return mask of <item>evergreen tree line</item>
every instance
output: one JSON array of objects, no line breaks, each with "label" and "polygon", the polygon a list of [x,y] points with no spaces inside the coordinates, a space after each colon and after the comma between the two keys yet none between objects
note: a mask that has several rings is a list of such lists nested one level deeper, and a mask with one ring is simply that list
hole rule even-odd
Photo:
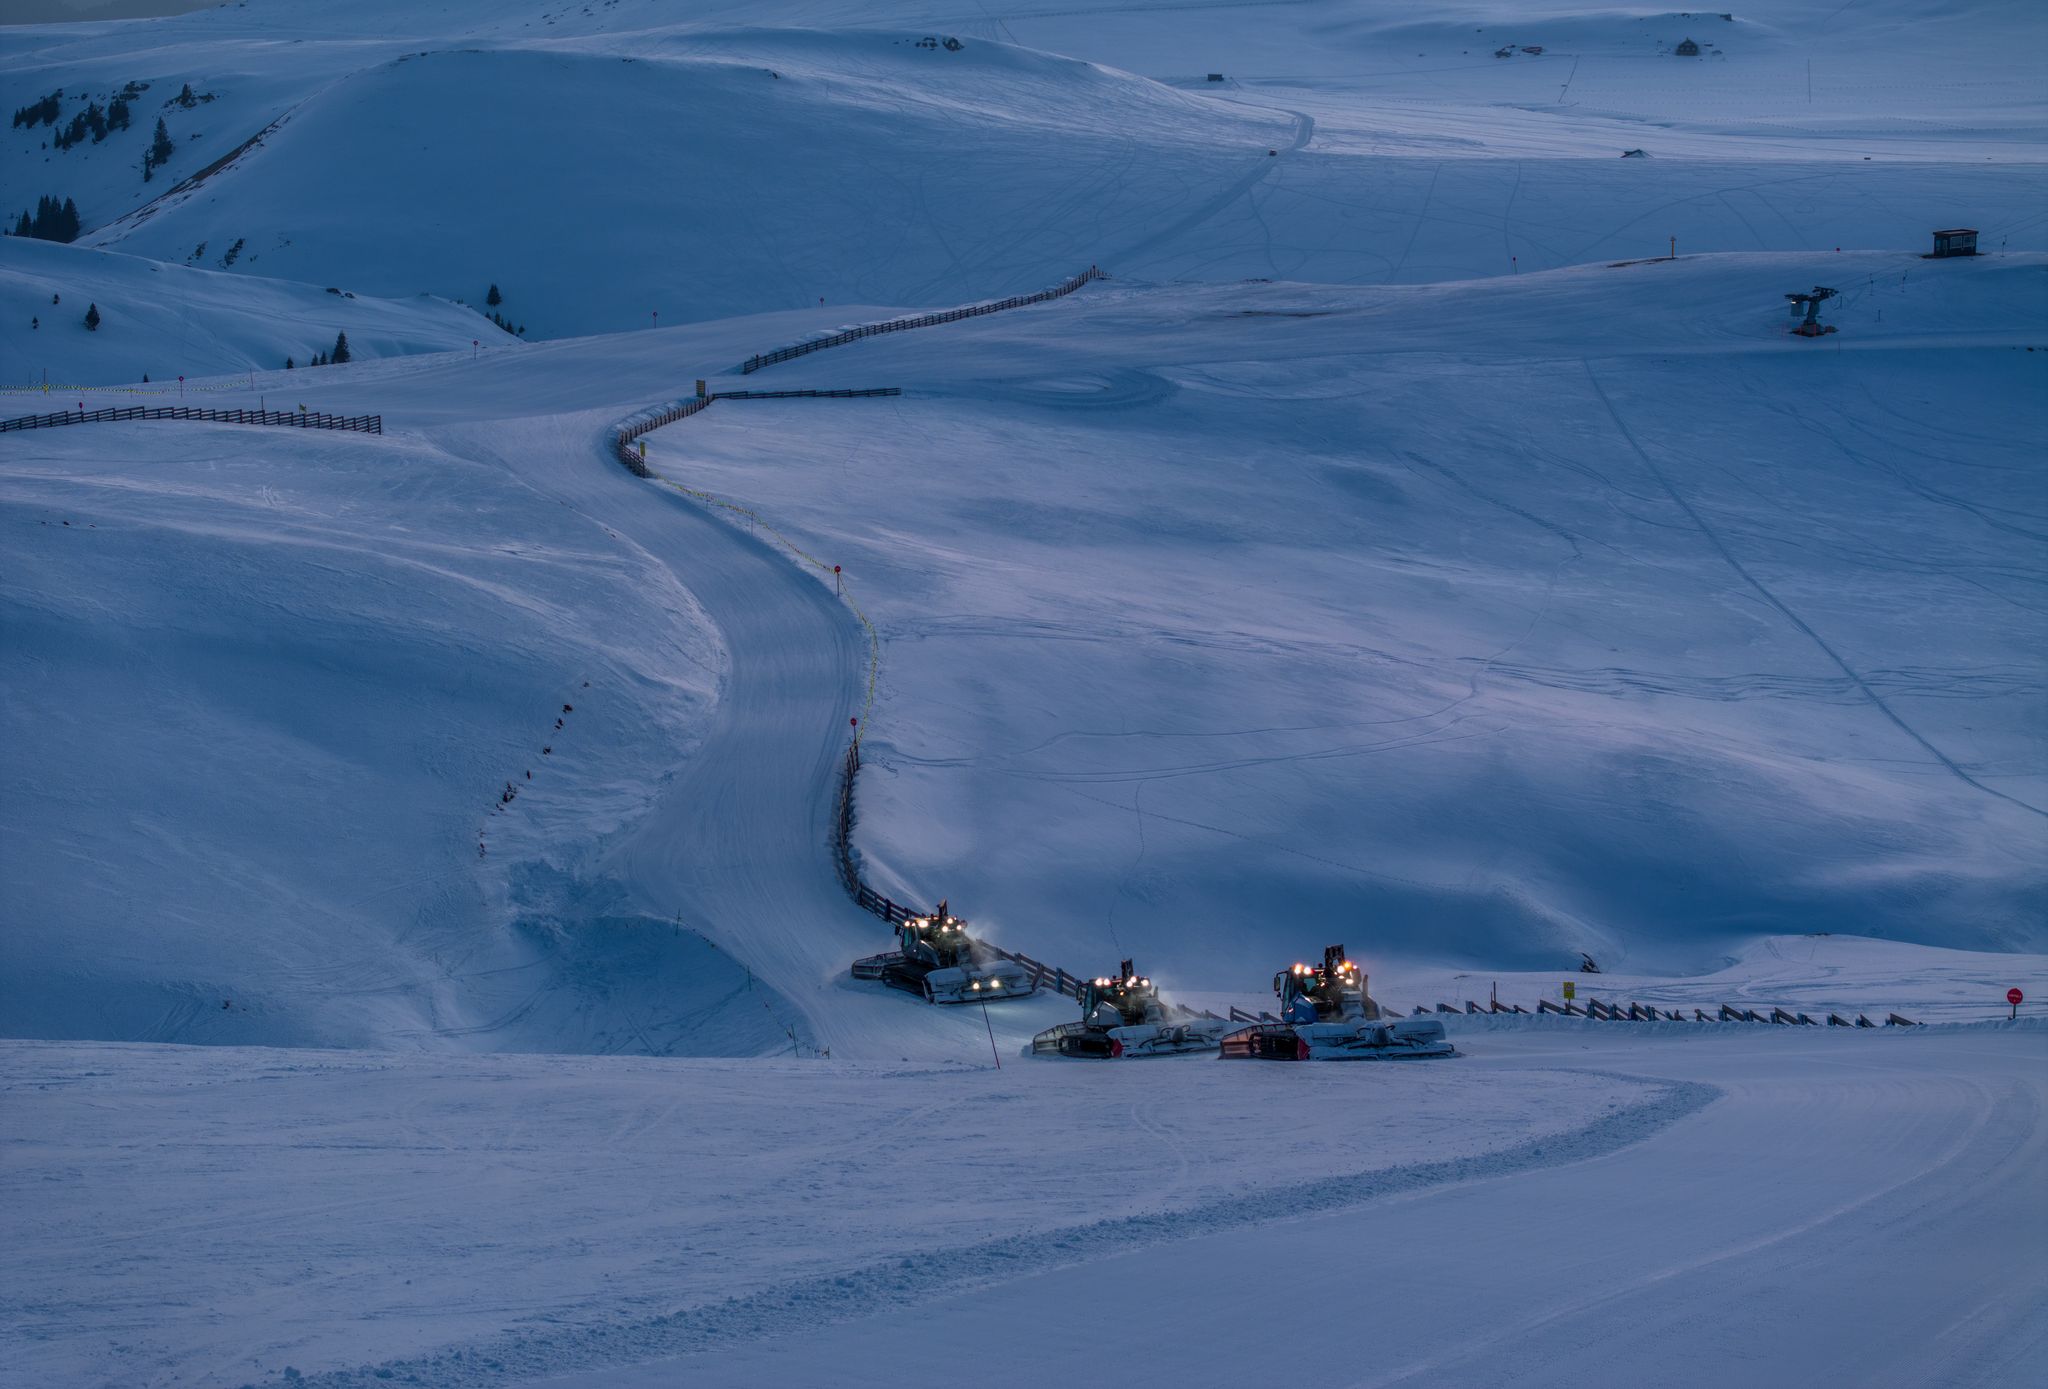
[{"label": "evergreen tree line", "polygon": [[[309,361],[308,366],[316,366],[347,363],[352,359],[345,331],[338,334],[333,347],[325,352],[317,352]],[[294,358],[288,356],[284,364],[286,370],[296,369],[297,364]]]},{"label": "evergreen tree line", "polygon": [[102,142],[110,131],[129,128],[131,122],[130,107],[125,97],[116,96],[108,108],[102,109],[96,101],[90,102],[84,110],[75,114],[69,124],[52,137],[52,142],[58,150],[67,150],[89,136],[94,143]]},{"label": "evergreen tree line", "polygon": [[80,216],[73,200],[67,197],[60,204],[54,197],[44,196],[39,198],[33,218],[27,210],[22,212],[13,230],[13,235],[66,243],[73,241],[81,230]]},{"label": "evergreen tree line", "polygon": [[16,109],[13,115],[13,126],[17,128],[26,127],[31,129],[40,124],[56,124],[60,114],[62,93],[61,87],[30,105]]}]

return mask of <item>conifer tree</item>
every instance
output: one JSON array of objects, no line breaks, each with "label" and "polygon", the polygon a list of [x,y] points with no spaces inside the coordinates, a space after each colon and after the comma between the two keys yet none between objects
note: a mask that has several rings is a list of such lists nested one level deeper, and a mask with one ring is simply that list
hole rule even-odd
[{"label": "conifer tree", "polygon": [[96,331],[100,324],[101,318],[95,303],[91,303],[84,319],[84,324],[89,331]]},{"label": "conifer tree", "polygon": [[338,333],[334,347],[328,355],[329,362],[335,364],[344,364],[350,361],[350,352],[345,331]]},{"label": "conifer tree", "polygon": [[486,301],[488,307],[496,308],[503,302],[499,287],[494,282],[489,288]]},{"label": "conifer tree", "polygon": [[295,360],[289,355],[284,364],[284,370],[295,370]]},{"label": "conifer tree", "polygon": [[175,150],[164,120],[160,115],[144,165],[146,180],[154,168],[167,163]]}]

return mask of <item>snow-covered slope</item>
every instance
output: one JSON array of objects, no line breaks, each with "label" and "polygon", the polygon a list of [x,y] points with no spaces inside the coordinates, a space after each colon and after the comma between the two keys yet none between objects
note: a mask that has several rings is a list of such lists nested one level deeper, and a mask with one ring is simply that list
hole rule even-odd
[{"label": "snow-covered slope", "polygon": [[[1219,280],[1261,275],[1344,283],[1411,283],[1525,271],[1664,250],[1790,250],[1919,246],[1931,226],[1976,225],[1994,247],[2039,233],[2041,101],[2026,55],[2047,35],[2036,8],[1993,1],[1939,16],[1897,0],[1853,10],[1785,2],[1713,27],[1702,59],[1671,57],[1690,16],[1572,9],[1415,13],[1337,3],[1202,10],[1194,23],[1114,4],[933,20],[923,9],[868,0],[676,7],[641,1],[557,12],[537,4],[257,3],[149,23],[0,33],[0,68],[25,95],[63,87],[65,117],[128,81],[149,81],[134,128],[55,153],[47,125],[0,135],[0,177],[27,201],[44,192],[78,199],[91,242],[168,262],[245,243],[231,272],[478,303],[493,282],[529,336],[563,336],[818,303],[944,303],[1034,287],[1091,261],[1152,278]],[[178,154],[146,185],[136,163],[156,113],[172,128]],[[163,108],[188,84],[211,101]],[[923,40],[965,35],[957,52]],[[1912,80],[1894,80],[1908,48]]]},{"label": "snow-covered slope", "polygon": [[788,1046],[794,1016],[685,926],[616,916],[589,897],[564,921],[560,890],[607,835],[642,815],[718,689],[722,650],[673,576],[598,523],[498,470],[415,441],[138,424],[15,435],[0,458],[9,559],[4,587],[6,764],[0,858],[10,900],[0,954],[0,1027],[10,1034],[309,1044],[748,1053]]},{"label": "snow-covered slope", "polygon": [[[0,386],[138,383],[146,376],[160,388],[178,378],[280,368],[289,357],[300,366],[333,349],[338,334],[346,333],[353,359],[506,344],[510,336],[473,311],[423,295],[402,302],[289,281],[243,276],[74,246],[10,237],[0,245],[0,381]],[[87,330],[83,321],[89,307],[98,308],[99,327]],[[45,408],[43,402],[27,402],[22,410]]]},{"label": "snow-covered slope", "polygon": [[1013,1063],[1006,1070],[544,1057],[448,1058],[0,1043],[0,1099],[10,1115],[0,1185],[11,1256],[0,1268],[0,1330],[15,1332],[0,1385],[121,1389],[144,1383],[322,1389],[958,1384],[1041,1386],[1071,1379],[1075,1340],[1027,1330],[1063,1326],[1090,1344],[1137,1345],[1151,1383],[1222,1389],[1269,1381],[1276,1344],[1318,1345],[1346,1326],[1342,1384],[1712,1382],[1738,1364],[1872,1385],[2004,1385],[2019,1381],[2040,1342],[2044,1035],[2040,1024],[1870,1033],[1731,1027],[1656,1034],[1607,1024],[1457,1036],[1466,1058],[1418,1067]]},{"label": "snow-covered slope", "polygon": [[[2042,996],[2048,995],[2048,783],[2043,781],[2048,313],[2040,6],[2013,0],[1773,0],[1729,17],[1545,0],[1332,0],[1158,8],[1154,0],[1013,0],[941,14],[900,0],[251,0],[156,22],[0,29],[0,72],[16,102],[130,99],[131,127],[57,152],[43,124],[0,131],[0,214],[54,194],[81,205],[85,245],[0,248],[0,367],[125,392],[181,374],[204,403],[382,415],[382,438],[164,421],[0,434],[0,1036],[0,1098],[0,1386],[429,1386],[1057,1382],[1100,1345],[1107,1375],[1221,1389],[1287,1375],[1351,1384],[1728,1382],[1749,1370],[1866,1384],[2011,1384],[2044,1352]],[[1416,1068],[1021,1059],[1067,998],[942,1010],[846,977],[887,935],[848,900],[831,859],[835,781],[853,718],[866,729],[855,844],[865,876],[904,901],[949,896],[985,936],[1085,973],[1127,956],[1188,1002],[1265,1008],[1273,969],[1341,939],[1391,1007],[1554,996],[1888,1013],[1959,1025],[1868,1029],[1447,1017],[1462,1056]],[[1050,304],[855,344],[741,378],[747,354],[887,313],[1043,287],[1094,262],[1116,277]],[[646,440],[659,481],[618,467],[606,430],[701,377],[720,387],[900,386],[897,397],[723,402]],[[1782,295],[1820,283],[1837,336],[1790,339]],[[1984,259],[1925,262],[1929,229],[1979,227]],[[495,282],[526,344],[484,334],[472,309]],[[278,371],[346,329],[358,362]],[[147,182],[139,160],[160,116],[172,151]]]},{"label": "snow-covered slope", "polygon": [[[2040,484],[2036,471],[2041,260],[1711,257],[1424,289],[1094,287],[1052,305],[847,347],[772,369],[752,385],[901,384],[900,401],[728,402],[651,437],[650,460],[676,479],[746,503],[844,569],[885,639],[856,839],[876,883],[911,900],[945,895],[1002,942],[1083,971],[1132,953],[1170,987],[1255,994],[1276,965],[1340,939],[1380,972],[1557,967],[1583,950],[1634,972],[1713,970],[1757,937],[1822,930],[1960,948],[2041,950],[2038,613]],[[728,1043],[687,968],[648,982],[644,1036],[579,990],[645,974],[617,921],[681,923],[774,987],[786,1009],[729,1045],[769,1047],[796,1021],[841,1055],[962,1054],[967,1021],[849,988],[843,965],[881,937],[839,894],[826,853],[834,759],[857,699],[862,646],[852,618],[770,544],[603,459],[602,425],[688,379],[834,320],[818,313],[291,373],[313,409],[383,413],[392,438],[325,440],[160,424],[26,436],[6,453],[24,563],[11,578],[13,765],[11,875],[29,885],[12,1032],[694,1050]],[[1826,276],[1847,287],[1835,339],[1785,336],[1781,292]],[[602,727],[535,765],[562,685],[607,688]],[[365,740],[362,729],[439,728],[440,756]],[[337,941],[368,992],[325,993]],[[498,791],[532,765],[536,787],[493,820]],[[1050,1002],[1000,1020],[1008,1038],[1062,1012]],[[246,633],[252,666],[218,657],[222,628]],[[268,998],[252,1033],[221,998]],[[566,948],[537,963],[534,922]]]},{"label": "snow-covered slope", "polygon": [[430,286],[477,303],[495,281],[514,320],[546,336],[646,327],[658,311],[676,322],[825,300],[945,301],[1024,287],[1110,248],[1102,230],[1145,224],[1180,207],[1191,190],[1226,183],[1292,130],[1288,116],[1198,100],[1134,77],[984,42],[958,53],[920,48],[907,35],[752,32],[701,39],[638,38],[625,47],[450,51],[405,56],[329,86],[235,166],[153,216],[96,238],[147,255],[171,258],[197,243],[245,237],[264,253],[254,272],[337,280],[394,296]]},{"label": "snow-covered slope", "polygon": [[[900,895],[939,894],[1073,968],[1100,969],[1133,952],[1161,980],[1253,979],[1334,939],[1366,957],[1551,969],[1584,951],[1638,968],[1710,969],[1755,934],[1825,930],[1979,949],[2042,949],[2048,834],[2038,723],[2048,637],[2038,603],[2048,498],[2038,466],[2048,282],[2041,257],[1952,262],[1849,256],[1706,257],[1421,289],[1100,289],[1043,309],[862,343],[772,369],[763,385],[897,384],[907,396],[882,404],[725,404],[656,434],[650,460],[678,480],[747,502],[844,567],[885,636],[883,695],[867,744],[859,837],[877,884]],[[1819,281],[1842,286],[1839,336],[1814,343],[1786,334],[1783,292]]]}]

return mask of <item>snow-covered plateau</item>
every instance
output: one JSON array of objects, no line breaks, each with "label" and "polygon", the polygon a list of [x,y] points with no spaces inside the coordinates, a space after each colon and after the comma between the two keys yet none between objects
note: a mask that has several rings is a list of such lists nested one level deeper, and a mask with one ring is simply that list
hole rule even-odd
[{"label": "snow-covered plateau", "polygon": [[[0,242],[0,421],[0,522],[0,1389],[1041,1385],[1098,1377],[1139,1386],[2027,1382],[2048,1350],[2048,102],[2039,76],[2048,12],[2010,0],[1776,0],[1733,14],[1402,0],[1219,4],[1012,0],[947,9],[874,0],[249,0],[162,19],[0,26],[5,89]],[[1084,979],[1135,966],[1219,1026],[1276,1012],[1275,974],[1340,942],[1381,1007],[1442,1023],[1455,1057],[1295,1065],[1198,1055],[1101,1062],[1032,1055],[1033,1036],[1080,1015],[1054,987],[991,1007],[939,1007],[848,973],[893,940],[845,874],[895,905],[949,905],[979,938]],[[1094,268],[1071,293],[742,368],[751,358],[852,328],[1048,290]],[[378,433],[90,414],[113,406],[376,419]],[[1823,289],[1822,336],[1794,336],[1786,296]],[[1947,228],[1974,229],[1979,255],[1928,258]]]}]

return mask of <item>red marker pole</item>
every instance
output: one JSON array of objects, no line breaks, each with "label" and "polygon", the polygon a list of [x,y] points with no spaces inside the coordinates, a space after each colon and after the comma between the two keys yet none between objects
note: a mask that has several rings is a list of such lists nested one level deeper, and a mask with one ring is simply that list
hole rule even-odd
[{"label": "red marker pole", "polygon": [[2017,1008],[2024,999],[2024,994],[2019,988],[2013,987],[2008,990],[2006,997],[2011,1009],[2011,1018],[2016,1021]]},{"label": "red marker pole", "polygon": [[835,595],[843,596],[843,592],[841,578],[841,566],[834,564],[833,569],[835,577]]},{"label": "red marker pole", "polygon": [[180,399],[184,398],[184,387],[185,377],[181,373],[178,377],[180,388]]},{"label": "red marker pole", "polygon": [[473,361],[477,360],[480,347],[480,340],[472,339],[473,357]]}]

